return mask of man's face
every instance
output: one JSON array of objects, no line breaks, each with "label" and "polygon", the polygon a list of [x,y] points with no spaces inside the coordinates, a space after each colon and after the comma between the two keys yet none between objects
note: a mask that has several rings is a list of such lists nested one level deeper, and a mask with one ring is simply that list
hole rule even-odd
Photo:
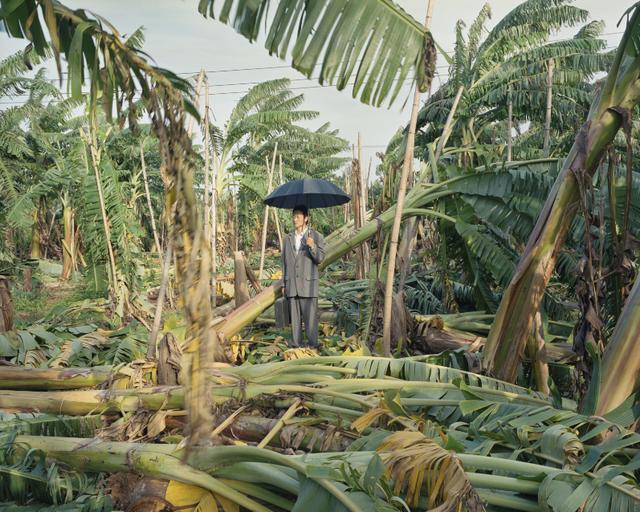
[{"label": "man's face", "polygon": [[305,223],[305,218],[302,212],[296,211],[294,211],[292,215],[293,224],[295,229],[301,229],[304,227]]}]

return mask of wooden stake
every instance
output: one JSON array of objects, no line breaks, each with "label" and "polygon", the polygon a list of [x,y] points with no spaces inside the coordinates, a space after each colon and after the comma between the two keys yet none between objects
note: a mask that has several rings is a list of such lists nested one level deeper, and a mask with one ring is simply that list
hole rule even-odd
[{"label": "wooden stake", "polygon": [[299,409],[301,404],[301,399],[297,398],[278,421],[267,435],[263,439],[257,446],[258,448],[262,448],[266,447],[276,434],[285,426],[285,422],[293,417]]},{"label": "wooden stake", "polygon": [[[383,318],[383,349],[385,357],[391,356],[391,319],[393,295],[393,283],[401,222],[405,199],[408,179],[412,164],[414,150],[415,136],[420,100],[420,90],[416,84],[414,95],[402,171],[399,187],[398,196],[391,235],[388,264],[385,286],[385,296]],[[425,29],[429,29],[427,23],[431,21],[433,7],[436,0],[429,0],[425,25]]]},{"label": "wooden stake", "polygon": [[234,277],[234,296],[236,304],[238,307],[250,300],[247,283],[247,276],[244,261],[245,261],[243,253],[240,251],[234,251],[234,266],[235,270]]},{"label": "wooden stake", "polygon": [[259,280],[256,276],[249,264],[246,258],[246,255],[242,252],[244,263],[245,272],[248,280],[251,285],[256,293],[260,293],[262,291],[262,287]]}]

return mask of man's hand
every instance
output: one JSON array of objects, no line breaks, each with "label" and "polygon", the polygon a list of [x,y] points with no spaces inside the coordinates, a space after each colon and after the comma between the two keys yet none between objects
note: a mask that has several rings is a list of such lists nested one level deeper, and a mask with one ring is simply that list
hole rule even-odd
[{"label": "man's hand", "polygon": [[313,238],[309,236],[308,236],[306,240],[306,244],[312,251],[315,247],[315,242]]}]

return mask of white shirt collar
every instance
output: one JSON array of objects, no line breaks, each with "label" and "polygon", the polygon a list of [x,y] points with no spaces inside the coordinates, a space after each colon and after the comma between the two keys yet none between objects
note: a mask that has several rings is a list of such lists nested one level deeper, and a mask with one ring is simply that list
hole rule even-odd
[{"label": "white shirt collar", "polygon": [[295,251],[299,251],[301,246],[302,240],[303,237],[308,230],[309,229],[304,229],[299,235],[295,230],[294,233],[294,241]]}]

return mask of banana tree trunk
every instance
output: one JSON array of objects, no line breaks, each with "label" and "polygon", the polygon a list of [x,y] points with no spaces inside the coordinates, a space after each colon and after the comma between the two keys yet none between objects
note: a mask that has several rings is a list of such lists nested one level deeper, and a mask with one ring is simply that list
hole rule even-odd
[{"label": "banana tree trunk", "polygon": [[[56,460],[84,472],[126,472],[130,471],[150,477],[165,480],[173,480],[205,489],[234,503],[240,508],[254,512],[269,512],[270,509],[262,505],[218,479],[190,464],[190,460],[184,461],[179,451],[175,452],[175,446],[168,445],[164,448],[156,448],[160,445],[148,445],[132,443],[96,441],[87,446],[87,440],[82,438],[74,438],[26,436],[20,436],[15,441],[45,452],[49,458]],[[147,502],[144,509],[149,510]]]},{"label": "banana tree trunk", "polygon": [[110,225],[106,209],[103,191],[103,186],[99,171],[101,152],[97,145],[96,135],[97,129],[97,120],[93,114],[88,132],[80,129],[80,135],[83,140],[91,158],[91,164],[89,164],[89,160],[85,153],[85,161],[87,169],[92,168],[95,180],[99,200],[101,216],[107,250],[109,266],[109,279],[112,290],[116,290],[118,283],[118,278],[114,251],[111,241],[111,236]]},{"label": "banana tree trunk", "polygon": [[543,153],[546,158],[549,155],[550,149],[550,137],[552,113],[552,96],[554,64],[554,60],[549,58],[547,68],[546,87],[547,89],[546,106],[544,131],[543,148]]},{"label": "banana tree trunk", "polygon": [[[265,258],[267,236],[269,215],[269,206],[265,204],[263,223],[262,228],[260,260],[259,267],[259,280],[263,279],[264,264]],[[272,192],[273,176],[275,169],[277,149],[279,144],[276,140],[271,164],[269,164],[268,156],[265,156],[265,161],[267,169],[268,178],[267,195]]]},{"label": "banana tree trunk", "polygon": [[153,208],[146,169],[146,163],[144,153],[144,144],[141,140],[140,147],[140,161],[142,174],[147,205],[155,246],[160,261],[162,261],[162,250],[155,219],[155,214]]},{"label": "banana tree trunk", "polygon": [[602,378],[596,410],[596,414],[601,416],[611,411],[621,404],[638,388],[640,371],[640,351],[638,351],[638,343],[640,339],[640,277],[638,277],[628,298],[604,353],[601,372]]},{"label": "banana tree trunk", "polygon": [[76,266],[75,262],[76,260],[74,220],[74,214],[73,210],[68,203],[68,201],[64,201],[63,208],[63,223],[64,235],[62,256],[63,254],[63,268],[60,276],[62,280],[68,280],[71,276]]},{"label": "banana tree trunk", "polygon": [[564,243],[568,231],[575,217],[581,202],[581,181],[588,183],[618,131],[640,100],[640,54],[636,43],[640,35],[640,12],[636,6],[629,21],[605,84],[590,111],[586,124],[580,132],[548,197],[511,281],[504,294],[486,344],[483,365],[489,374],[513,383],[520,362],[546,287],[554,269],[557,255]]},{"label": "banana tree trunk", "polygon": [[[0,390],[60,390],[86,388],[99,386],[110,379],[115,382],[127,376],[116,371],[110,366],[106,366],[87,368],[27,368],[16,366],[0,366]],[[3,282],[0,278],[0,291]]]},{"label": "banana tree trunk", "polygon": [[530,360],[535,388],[542,393],[548,396],[550,392],[548,384],[549,372],[549,368],[547,360],[547,353],[544,338],[544,329],[540,313],[537,313],[534,322],[534,327],[531,335],[528,340],[527,351]]},{"label": "banana tree trunk", "polygon": [[39,220],[39,208],[35,208],[33,212],[32,217],[32,227],[31,236],[30,255],[31,259],[40,259],[42,255],[41,244],[41,238]]},{"label": "banana tree trunk", "polygon": [[8,278],[0,275],[0,332],[5,332],[13,329],[13,306]]},{"label": "banana tree trunk", "polygon": [[162,268],[161,281],[155,309],[153,325],[149,336],[146,356],[147,360],[152,361],[156,359],[156,351],[157,341],[161,326],[162,320],[162,316],[167,289],[169,281],[169,273],[172,257],[172,240],[168,239],[164,257],[162,261]]}]

